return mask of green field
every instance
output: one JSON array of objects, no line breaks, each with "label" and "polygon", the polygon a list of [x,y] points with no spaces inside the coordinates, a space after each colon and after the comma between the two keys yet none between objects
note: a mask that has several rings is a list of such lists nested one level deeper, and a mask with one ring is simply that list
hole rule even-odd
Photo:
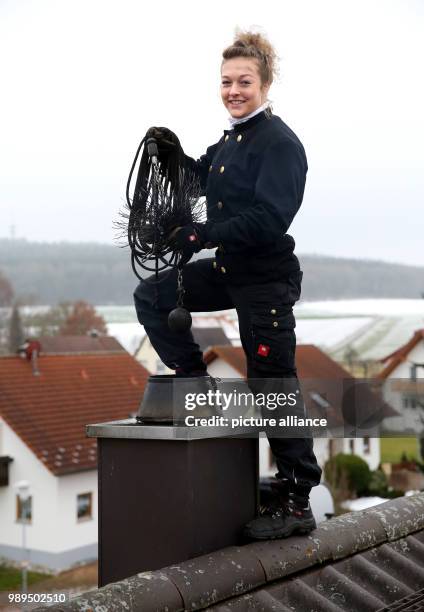
[{"label": "green field", "polygon": [[[0,591],[19,590],[22,583],[22,577],[21,570],[16,568],[1,564],[0,565]],[[30,585],[49,577],[51,575],[42,573],[30,571],[28,574],[28,584]]]},{"label": "green field", "polygon": [[408,459],[420,459],[418,441],[415,437],[397,438],[387,438],[383,437],[381,440],[381,462],[396,463],[400,461],[403,453],[406,453]]}]

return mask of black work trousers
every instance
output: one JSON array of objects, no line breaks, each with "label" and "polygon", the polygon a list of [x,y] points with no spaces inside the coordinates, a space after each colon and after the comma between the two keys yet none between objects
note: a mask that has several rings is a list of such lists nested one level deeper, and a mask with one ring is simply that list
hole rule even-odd
[{"label": "black work trousers", "polygon": [[[190,312],[210,312],[235,308],[238,316],[241,342],[246,356],[248,379],[282,379],[297,378],[295,363],[296,338],[293,305],[300,298],[302,271],[294,272],[285,280],[238,285],[226,280],[225,272],[217,267],[214,259],[207,258],[190,263],[183,268],[184,305]],[[167,325],[168,314],[176,306],[177,271],[175,270],[160,273],[158,282],[140,282],[134,294],[135,303],[138,320],[143,325],[152,344],[164,364],[172,369],[181,368],[186,372],[207,370],[201,352],[190,330],[183,333],[172,332]],[[308,496],[312,487],[319,484],[322,470],[318,465],[313,450],[313,438],[284,438],[267,436],[278,468],[277,478],[284,480],[289,490],[301,496]]]}]

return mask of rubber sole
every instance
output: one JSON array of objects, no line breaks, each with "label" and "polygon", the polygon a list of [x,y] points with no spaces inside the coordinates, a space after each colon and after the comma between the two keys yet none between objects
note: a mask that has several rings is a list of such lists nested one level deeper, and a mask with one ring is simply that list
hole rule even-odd
[{"label": "rubber sole", "polygon": [[253,535],[247,531],[244,534],[246,538],[257,540],[269,540],[280,539],[289,537],[295,533],[303,534],[307,534],[316,529],[316,524],[315,519],[311,519],[313,520],[308,524],[306,526],[304,521],[301,525],[293,525],[289,528],[284,531],[277,532],[270,532],[269,534]]}]

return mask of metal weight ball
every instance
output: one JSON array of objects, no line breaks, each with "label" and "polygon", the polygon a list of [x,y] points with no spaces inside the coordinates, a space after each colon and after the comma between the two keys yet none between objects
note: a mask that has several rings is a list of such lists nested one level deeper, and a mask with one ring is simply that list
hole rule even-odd
[{"label": "metal weight ball", "polygon": [[191,328],[192,322],[192,318],[190,312],[186,309],[182,307],[177,307],[170,312],[168,316],[168,325],[171,331],[178,333],[182,333],[187,331]]},{"label": "metal weight ball", "polygon": [[191,315],[189,311],[182,307],[177,307],[171,311],[168,316],[168,325],[171,331],[178,333],[182,333],[190,329],[192,323],[192,319]]}]

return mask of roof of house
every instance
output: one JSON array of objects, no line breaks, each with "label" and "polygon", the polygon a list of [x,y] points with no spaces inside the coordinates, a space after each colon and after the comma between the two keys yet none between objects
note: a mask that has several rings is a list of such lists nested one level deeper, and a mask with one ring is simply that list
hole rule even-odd
[{"label": "roof of house", "polygon": [[125,352],[125,350],[119,342],[114,337],[108,336],[98,336],[94,337],[86,335],[84,336],[67,336],[57,335],[55,336],[41,336],[37,338],[41,345],[40,354],[46,355],[47,354],[85,353],[100,352]]},{"label": "roof of house", "polygon": [[86,593],[66,603],[37,610],[69,612],[80,612],[91,609],[119,610],[167,610],[171,612],[208,609],[218,612],[243,612],[247,610],[285,612],[308,610],[327,612],[402,610],[424,610],[424,492],[414,496],[395,499],[366,510],[348,513],[319,524],[317,529],[307,535],[230,547],[155,571],[141,573],[129,578]]},{"label": "roof of house", "polygon": [[[397,412],[383,400],[381,393],[375,393],[369,384],[356,384],[356,379],[346,370],[317,347],[313,345],[296,345],[296,365],[299,378],[302,382],[302,390],[309,416],[314,417],[326,416],[329,425],[337,427],[347,424],[362,424],[365,428],[370,419],[398,416]],[[247,375],[246,362],[243,347],[225,346],[213,346],[205,353],[204,358],[207,365],[220,358],[235,369],[244,379]]]},{"label": "roof of house", "polygon": [[385,379],[391,374],[396,367],[406,360],[408,355],[411,351],[420,341],[424,339],[424,329],[419,329],[414,332],[414,334],[408,342],[395,351],[380,360],[383,363],[389,362],[386,365],[376,377],[380,379]]},{"label": "roof of house", "polygon": [[[296,346],[296,365],[298,372],[299,378],[310,378],[339,379],[352,378],[352,375],[317,347],[313,345],[300,345]],[[245,355],[242,347],[226,346],[212,346],[206,353],[204,357],[207,366],[217,358],[221,358],[240,373],[245,378],[247,373]]]},{"label": "roof of house", "polygon": [[[203,352],[216,345],[232,345],[221,326],[206,327],[193,325],[191,329],[195,341],[199,346],[201,351]],[[145,335],[142,339],[136,353],[142,349],[144,342],[150,342],[149,336]]]},{"label": "roof of house", "polygon": [[0,415],[23,441],[55,476],[96,467],[96,441],[86,437],[85,428],[88,423],[123,419],[137,411],[149,374],[145,368],[126,352],[65,355],[41,355],[38,359],[39,375],[34,375],[31,362],[18,356],[0,357]]},{"label": "roof of house", "polygon": [[209,348],[204,355],[204,362],[208,365],[216,359],[220,358],[235,369],[244,379],[247,375],[245,354],[243,348],[230,345],[222,346],[213,345]]},{"label": "roof of house", "polygon": [[221,327],[197,327],[193,326],[192,330],[195,342],[198,344],[202,352],[206,351],[210,347],[217,345],[231,345],[230,341]]}]

